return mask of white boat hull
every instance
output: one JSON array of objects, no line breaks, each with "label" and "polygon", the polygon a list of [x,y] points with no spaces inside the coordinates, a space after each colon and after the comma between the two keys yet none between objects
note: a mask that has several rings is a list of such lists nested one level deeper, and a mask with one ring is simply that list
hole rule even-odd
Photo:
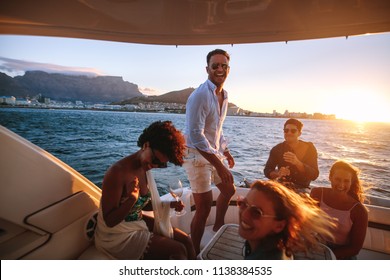
[{"label": "white boat hull", "polygon": [[101,190],[95,185],[79,173],[49,153],[5,128],[0,125],[0,226],[1,230],[0,243],[0,259],[75,259],[92,243],[87,237],[86,227],[89,220],[96,212],[100,200]]}]

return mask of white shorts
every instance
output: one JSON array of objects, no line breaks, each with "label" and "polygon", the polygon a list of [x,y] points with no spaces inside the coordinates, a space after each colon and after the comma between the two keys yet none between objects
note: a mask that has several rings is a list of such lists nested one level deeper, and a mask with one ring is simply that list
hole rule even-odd
[{"label": "white shorts", "polygon": [[[207,192],[211,190],[211,183],[214,183],[216,185],[220,184],[222,181],[217,172],[214,166],[206,159],[201,155],[197,149],[191,148],[187,148],[187,150],[184,159],[183,167],[186,171],[192,192],[195,193],[203,193]],[[224,161],[221,159],[222,163]]]}]

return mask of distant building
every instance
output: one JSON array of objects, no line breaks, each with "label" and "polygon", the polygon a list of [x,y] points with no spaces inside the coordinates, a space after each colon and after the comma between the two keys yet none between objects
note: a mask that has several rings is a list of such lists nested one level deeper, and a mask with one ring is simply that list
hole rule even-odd
[{"label": "distant building", "polygon": [[336,119],[336,115],[334,114],[327,115],[320,113],[314,113],[313,116],[313,118],[318,119],[329,119],[333,120]]},{"label": "distant building", "polygon": [[276,110],[273,110],[272,116],[275,117],[279,117],[283,114],[277,112]]},{"label": "distant building", "polygon": [[136,105],[130,104],[125,104],[127,105],[123,105],[123,108],[128,111],[134,111],[138,108],[140,108]]},{"label": "distant building", "polygon": [[233,116],[235,115],[239,115],[240,108],[236,106],[231,106],[233,107],[229,107],[227,110],[227,115]]},{"label": "distant building", "polygon": [[13,96],[0,96],[0,104],[15,105],[16,101],[16,98]]},{"label": "distant building", "polygon": [[103,110],[121,110],[122,106],[118,105],[114,105],[102,104],[95,104],[94,103],[93,108]]},{"label": "distant building", "polygon": [[25,98],[17,98],[15,101],[15,105],[27,106],[31,104],[31,101]]}]

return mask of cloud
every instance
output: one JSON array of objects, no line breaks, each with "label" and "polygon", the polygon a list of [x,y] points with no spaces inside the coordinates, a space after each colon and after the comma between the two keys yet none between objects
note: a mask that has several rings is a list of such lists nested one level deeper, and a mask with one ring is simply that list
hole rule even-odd
[{"label": "cloud", "polygon": [[146,95],[157,95],[161,94],[160,91],[152,88],[142,88],[140,87],[138,88],[140,92]]},{"label": "cloud", "polygon": [[103,72],[98,69],[93,68],[79,67],[71,67],[52,64],[35,62],[30,61],[13,59],[2,57],[0,57],[0,71],[4,72],[11,76],[23,75],[27,71],[43,71],[49,73],[57,73],[71,75],[76,75],[89,76],[93,77],[105,75]]}]

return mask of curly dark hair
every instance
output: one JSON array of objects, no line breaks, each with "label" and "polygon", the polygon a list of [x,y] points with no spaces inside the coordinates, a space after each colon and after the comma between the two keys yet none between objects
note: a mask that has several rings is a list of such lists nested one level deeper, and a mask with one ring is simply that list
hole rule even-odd
[{"label": "curly dark hair", "polygon": [[185,140],[183,134],[177,129],[175,127],[171,121],[156,121],[148,127],[144,129],[137,142],[137,146],[141,147],[147,142],[149,142],[150,147],[159,151],[168,157],[169,161],[174,164],[180,166],[183,164],[184,159],[183,159],[185,148]]}]

